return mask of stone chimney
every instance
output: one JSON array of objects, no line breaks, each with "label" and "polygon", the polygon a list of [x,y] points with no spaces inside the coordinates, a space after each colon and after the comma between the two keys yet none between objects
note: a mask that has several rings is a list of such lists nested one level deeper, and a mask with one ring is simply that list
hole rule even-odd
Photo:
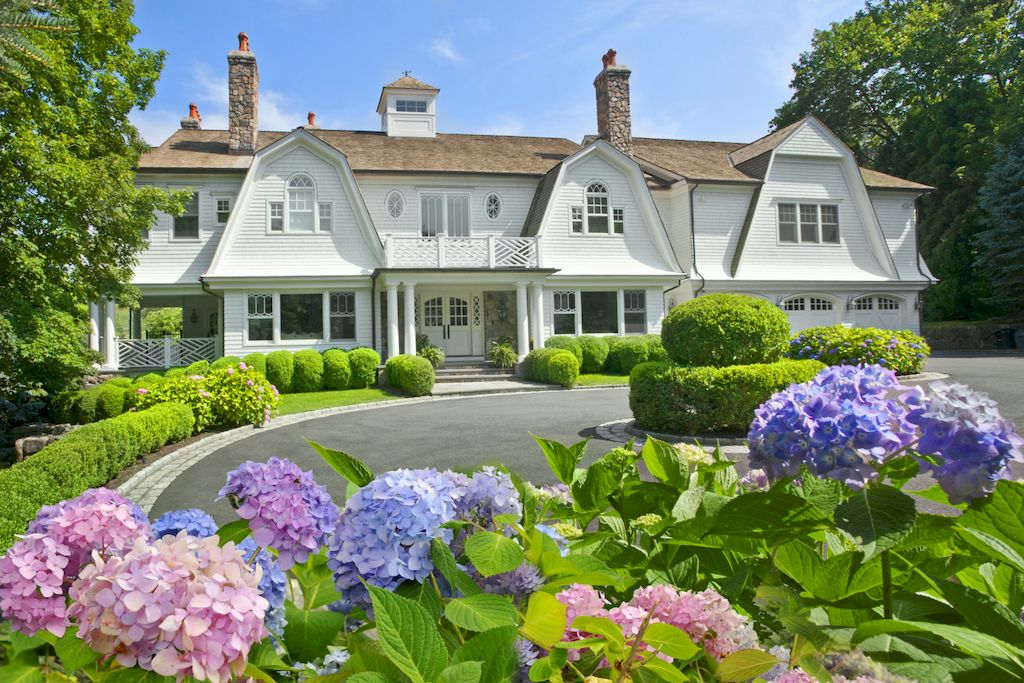
[{"label": "stone chimney", "polygon": [[187,117],[183,117],[180,121],[180,125],[181,129],[186,129],[197,130],[201,129],[201,117],[198,110],[198,106],[194,103],[189,103],[189,113]]},{"label": "stone chimney", "polygon": [[629,85],[630,68],[616,64],[616,50],[610,49],[602,57],[603,68],[594,81],[596,93],[598,136],[608,142],[629,156],[633,156]]},{"label": "stone chimney", "polygon": [[237,50],[228,52],[228,69],[229,101],[228,105],[229,129],[228,149],[231,154],[248,155],[255,154],[258,131],[258,70],[255,55],[250,51],[247,33],[238,33],[239,45]]}]

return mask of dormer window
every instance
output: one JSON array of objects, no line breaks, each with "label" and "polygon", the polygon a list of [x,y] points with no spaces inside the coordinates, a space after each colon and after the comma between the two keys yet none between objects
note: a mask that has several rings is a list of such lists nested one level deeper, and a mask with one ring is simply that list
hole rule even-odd
[{"label": "dormer window", "polygon": [[397,112],[416,113],[427,113],[427,100],[397,99],[395,102],[395,108]]},{"label": "dormer window", "polygon": [[315,228],[314,216],[315,200],[315,191],[312,179],[306,175],[296,175],[289,180],[287,192],[288,210],[288,231],[293,232],[313,232]]}]

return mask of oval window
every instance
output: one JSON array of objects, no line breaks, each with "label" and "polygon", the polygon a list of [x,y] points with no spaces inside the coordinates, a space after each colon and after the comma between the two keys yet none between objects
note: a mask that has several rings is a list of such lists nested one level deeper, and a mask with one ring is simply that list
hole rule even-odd
[{"label": "oval window", "polygon": [[487,195],[485,199],[485,212],[488,218],[493,220],[498,218],[501,213],[501,198],[497,194],[492,192]]},{"label": "oval window", "polygon": [[404,197],[399,191],[390,191],[386,198],[386,209],[389,216],[393,219],[398,219],[403,214],[404,208]]}]

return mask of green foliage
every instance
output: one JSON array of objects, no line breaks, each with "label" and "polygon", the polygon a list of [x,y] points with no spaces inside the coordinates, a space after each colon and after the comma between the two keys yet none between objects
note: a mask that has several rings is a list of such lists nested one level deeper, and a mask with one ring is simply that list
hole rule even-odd
[{"label": "green foliage", "polygon": [[205,375],[210,369],[211,365],[209,361],[204,359],[195,362],[185,367],[185,373],[188,375]]},{"label": "green foliage", "polygon": [[559,335],[555,335],[545,340],[544,348],[551,348],[564,349],[569,351],[575,355],[578,361],[582,364],[583,360],[583,353],[582,348],[579,342],[575,337]]},{"label": "green foliage", "polygon": [[364,347],[358,347],[347,352],[352,375],[350,388],[358,389],[375,386],[377,382],[377,370],[381,362],[380,356],[375,350]]},{"label": "green foliage", "polygon": [[1004,312],[1024,312],[1024,129],[1017,137],[995,148],[993,165],[987,173],[980,191],[980,207],[985,213],[985,228],[977,234],[978,251],[974,265],[986,274],[991,287],[987,301]]},{"label": "green foliage", "polygon": [[137,388],[141,387],[148,388],[151,386],[159,383],[165,381],[164,375],[155,372],[151,372],[138,376],[133,382],[133,388]]},{"label": "green foliage", "polygon": [[435,345],[426,344],[418,348],[417,353],[418,356],[428,360],[433,368],[439,368],[444,364],[445,356],[444,351]]},{"label": "green foliage", "polygon": [[828,365],[838,365],[879,364],[901,375],[921,372],[931,352],[930,347],[922,337],[907,330],[888,330],[873,328],[849,328],[839,325],[808,328],[793,336],[786,355],[790,358],[819,360]]},{"label": "green foliage", "polygon": [[87,390],[96,393],[95,407],[95,415],[96,419],[107,419],[122,414],[126,408],[126,397],[127,391],[125,388],[106,382],[94,388]]},{"label": "green foliage", "polygon": [[206,390],[204,378],[197,376],[176,376],[150,389],[136,389],[136,405],[140,410],[159,404],[174,402],[186,405],[192,410],[194,418],[194,428],[195,434],[201,432],[211,425],[216,424],[216,417],[214,413],[213,401],[210,392]]},{"label": "green foliage", "polygon": [[795,68],[792,98],[778,109],[772,125],[783,126],[811,113],[819,118],[850,146],[861,162],[876,169],[933,186],[935,190],[921,197],[919,229],[921,254],[940,282],[924,294],[926,320],[983,319],[995,313],[986,299],[993,294],[998,271],[977,249],[980,233],[987,227],[985,214],[979,209],[979,193],[993,158],[998,132],[1018,125],[1022,103],[1022,80],[1016,77],[1024,67],[1024,33],[1020,29],[1024,9],[1019,1],[982,3],[927,1],[898,3],[874,1],[847,19],[816,32],[810,49],[802,54]]},{"label": "green foliage", "polygon": [[347,353],[342,349],[329,349],[323,353],[324,371],[323,384],[325,389],[332,390],[342,390],[350,387],[352,374]]},{"label": "green foliage", "polygon": [[[637,365],[651,360],[652,350],[652,344],[648,336],[639,336],[635,337],[613,337],[608,339],[609,352],[607,358],[606,366],[609,372],[615,374],[628,374]],[[657,348],[661,350],[661,343],[658,339]]]},{"label": "green foliage", "polygon": [[[87,309],[67,303],[59,307],[46,302],[34,303],[23,298],[21,293],[12,293],[7,297],[5,285],[0,282],[0,397],[13,397],[21,391],[39,386],[51,393],[58,393],[75,387],[93,360],[98,360],[98,355],[85,350],[81,341],[88,333]],[[5,237],[0,236],[0,254],[3,253]],[[0,263],[0,273],[5,269]]]},{"label": "green foliage", "polygon": [[488,358],[496,367],[507,368],[514,367],[518,361],[518,354],[511,342],[500,342],[496,340],[492,344],[488,354]]},{"label": "green foliage", "polygon": [[783,360],[775,363],[731,366],[723,368],[677,366],[665,363],[647,363],[636,367],[630,375],[630,406],[638,425],[646,429],[684,435],[725,434],[744,435],[754,416],[754,410],[772,395],[794,383],[810,381],[825,365],[815,360]]},{"label": "green foliage", "polygon": [[786,314],[766,300],[744,295],[715,293],[698,297],[673,308],[662,323],[662,340],[666,351],[671,360],[681,365],[724,367],[734,365],[773,362],[780,359],[788,341],[789,323]]},{"label": "green foliage", "polygon": [[293,355],[290,351],[282,350],[278,350],[268,353],[266,359],[266,377],[277,389],[281,393],[289,393],[293,390],[292,386],[294,371],[294,364]]},{"label": "green foliage", "polygon": [[422,396],[429,395],[433,387],[435,379],[434,367],[428,360],[420,356],[399,355],[388,359],[385,368],[387,380],[390,385],[400,389],[411,396]]},{"label": "green foliage", "polygon": [[[209,370],[217,370],[229,367],[236,366],[243,361],[242,359],[236,356],[232,356],[222,356],[209,365]],[[185,374],[193,374],[188,372]]]},{"label": "green foliage", "polygon": [[581,349],[581,372],[589,374],[602,372],[605,367],[609,352],[608,344],[604,337],[586,335],[578,338],[578,342]]},{"label": "green foliage", "polygon": [[207,375],[203,384],[205,391],[210,394],[216,424],[235,426],[248,424],[261,425],[277,412],[280,400],[269,381],[255,368],[247,365],[245,371],[238,367],[214,370]]},{"label": "green foliage", "polygon": [[305,392],[319,391],[323,386],[324,364],[323,356],[317,351],[309,349],[296,352],[293,356],[293,363],[294,371],[292,379],[291,390],[298,393]]},{"label": "green foliage", "polygon": [[142,317],[142,325],[146,338],[153,339],[165,336],[180,337],[183,329],[183,310],[179,307],[166,307],[162,308],[148,309]]},{"label": "green foliage", "polygon": [[74,497],[91,487],[101,486],[142,455],[189,436],[193,430],[194,420],[192,411],[186,406],[176,403],[169,403],[82,426],[28,459],[0,472],[0,489],[5,492],[0,498],[0,549],[5,550],[15,539],[15,534],[23,533],[29,521],[34,518],[40,507]]},{"label": "green foliage", "polygon": [[573,386],[578,378],[579,372],[579,362],[571,351],[559,348],[546,348],[532,350],[524,360],[524,369],[525,375],[528,379],[539,382]]},{"label": "green foliage", "polygon": [[168,379],[186,376],[186,372],[184,367],[175,367],[167,370],[164,374],[164,378]]},{"label": "green foliage", "polygon": [[245,364],[256,369],[256,371],[265,376],[267,369],[266,355],[258,352],[254,352],[247,355],[242,359]]}]

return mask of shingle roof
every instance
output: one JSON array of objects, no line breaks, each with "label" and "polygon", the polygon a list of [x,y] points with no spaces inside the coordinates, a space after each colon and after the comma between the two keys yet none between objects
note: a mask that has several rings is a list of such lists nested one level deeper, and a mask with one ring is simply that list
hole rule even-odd
[{"label": "shingle roof", "polygon": [[392,82],[384,86],[384,88],[416,89],[423,90],[430,90],[439,93],[439,89],[423,82],[409,75],[405,75]]},{"label": "shingle roof", "polygon": [[[578,144],[563,138],[519,137],[488,135],[439,134],[434,138],[390,137],[379,132],[314,129],[307,131],[345,154],[354,171],[412,172],[417,171],[542,175],[562,160],[579,149]],[[139,164],[139,171],[178,170],[247,170],[252,160],[251,156],[227,154],[228,133],[222,130],[196,130],[180,129],[161,145],[143,154]],[[289,133],[276,131],[259,131],[256,149],[261,149]]]},{"label": "shingle roof", "polygon": [[730,155],[732,162],[737,165],[774,149],[779,145],[797,128],[804,123],[804,118],[762,137],[733,151]]},{"label": "shingle roof", "polygon": [[536,236],[550,200],[560,170],[561,162],[546,173],[538,185],[526,217],[522,231],[522,236]]}]

